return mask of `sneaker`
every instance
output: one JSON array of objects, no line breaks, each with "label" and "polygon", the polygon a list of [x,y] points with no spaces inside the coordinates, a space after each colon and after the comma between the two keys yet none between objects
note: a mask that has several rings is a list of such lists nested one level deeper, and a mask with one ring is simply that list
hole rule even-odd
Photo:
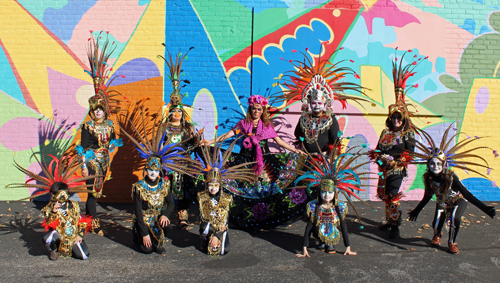
[{"label": "sneaker", "polygon": [[323,243],[322,243],[316,248],[321,251],[325,251],[326,247],[327,246]]},{"label": "sneaker", "polygon": [[166,249],[164,247],[160,247],[156,249],[156,253],[160,254],[161,255],[166,254]]},{"label": "sneaker", "polygon": [[392,226],[391,229],[390,233],[388,237],[392,239],[397,239],[401,238],[400,235],[399,227],[397,226]]},{"label": "sneaker", "polygon": [[328,254],[332,254],[336,253],[335,247],[331,245],[328,245],[326,249],[326,251]]},{"label": "sneaker", "polygon": [[379,226],[379,230],[383,231],[387,231],[391,228],[391,224],[387,223],[386,224],[382,224],[384,225]]},{"label": "sneaker", "polygon": [[450,243],[448,244],[450,253],[454,254],[458,254],[460,252],[458,248],[456,243]]},{"label": "sneaker", "polygon": [[54,261],[59,259],[59,253],[55,250],[51,250],[49,255],[49,259]]},{"label": "sneaker", "polygon": [[437,235],[435,234],[431,241],[432,245],[439,246],[441,246],[441,238],[443,234],[442,232],[440,235]]}]

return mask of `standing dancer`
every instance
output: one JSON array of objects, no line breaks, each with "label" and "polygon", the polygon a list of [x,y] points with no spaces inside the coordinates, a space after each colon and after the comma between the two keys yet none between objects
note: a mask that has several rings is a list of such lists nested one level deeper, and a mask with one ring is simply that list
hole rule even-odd
[{"label": "standing dancer", "polygon": [[[291,164],[296,164],[299,157],[297,154],[305,153],[289,145],[278,136],[268,113],[268,101],[265,97],[258,95],[252,95],[248,100],[248,109],[245,119],[240,120],[234,128],[227,133],[215,139],[215,142],[221,142],[237,134],[244,134],[243,146],[239,154],[229,160],[228,165],[233,166],[250,162],[257,162],[248,168],[252,168],[258,179],[251,182],[233,182],[226,187],[233,195],[234,205],[231,210],[230,221],[241,228],[251,230],[266,229],[289,223],[301,217],[305,203],[305,199],[295,199],[297,203],[291,202],[290,194],[281,192],[294,180],[290,173]],[[267,143],[271,139],[284,148],[296,154],[272,154]],[[203,142],[207,145],[213,144],[214,140]]]},{"label": "standing dancer", "polygon": [[58,158],[51,155],[52,161],[47,165],[42,157],[42,162],[35,156],[36,159],[45,176],[41,176],[24,168],[14,161],[16,168],[30,177],[31,181],[36,181],[36,183],[11,184],[7,187],[22,188],[36,188],[41,190],[29,197],[30,199],[47,194],[51,194],[50,202],[41,211],[41,216],[44,220],[42,226],[44,229],[43,241],[50,253],[49,260],[57,260],[61,254],[64,258],[73,256],[79,259],[88,259],[90,252],[82,237],[90,230],[92,221],[91,216],[82,217],[80,214],[80,208],[78,202],[70,200],[70,194],[78,192],[88,192],[85,181],[93,179],[100,176],[90,176],[84,177],[76,176],[76,172],[79,168],[80,163],[77,157],[71,157],[64,155]]},{"label": "standing dancer", "polygon": [[334,148],[328,156],[321,154],[319,158],[311,158],[311,167],[304,163],[305,168],[310,168],[310,171],[299,173],[300,177],[295,181],[296,184],[301,181],[308,182],[307,190],[311,189],[315,186],[320,186],[318,199],[310,201],[307,205],[307,215],[309,219],[305,230],[303,246],[303,250],[301,254],[297,254],[298,257],[309,257],[308,249],[310,236],[313,234],[320,240],[319,250],[324,251],[331,254],[336,252],[334,245],[338,243],[340,239],[340,230],[342,233],[343,239],[346,250],[344,255],[356,255],[357,253],[351,251],[349,238],[345,221],[348,210],[347,204],[343,202],[339,201],[339,194],[342,193],[357,213],[356,209],[350,199],[353,196],[359,199],[353,190],[366,191],[359,187],[363,186],[360,181],[370,179],[369,172],[357,173],[356,170],[369,163],[353,164],[361,155],[359,151],[353,154],[355,147],[351,148],[344,154],[340,154],[341,142],[339,138]]},{"label": "standing dancer", "polygon": [[[154,119],[152,128],[147,129],[146,121],[142,107],[141,110],[142,132],[129,120],[135,133],[135,138],[130,134],[120,124],[121,132],[130,139],[135,146],[141,158],[145,159],[145,165],[143,171],[143,179],[137,182],[132,185],[132,198],[135,202],[135,212],[133,218],[133,237],[135,243],[138,244],[143,251],[148,254],[154,251],[160,254],[167,253],[164,247],[164,233],[163,228],[167,227],[170,223],[169,217],[175,207],[170,189],[170,180],[162,173],[173,171],[185,174],[195,174],[197,171],[193,169],[197,163],[182,155],[183,149],[175,144],[164,144],[163,141],[166,134],[164,124],[156,123],[156,118]],[[151,133],[151,138],[148,137],[148,133]]]},{"label": "standing dancer", "polygon": [[201,146],[203,157],[198,158],[202,164],[202,168],[198,174],[203,174],[206,187],[206,190],[198,193],[198,198],[201,222],[200,225],[201,249],[211,255],[226,255],[229,251],[228,221],[230,207],[232,202],[232,196],[224,192],[223,189],[227,184],[233,180],[246,181],[251,181],[256,177],[252,169],[246,167],[250,163],[245,163],[230,167],[226,165],[233,148],[237,140],[233,141],[224,154],[221,151],[221,143],[216,143],[214,148],[207,146]]},{"label": "standing dancer", "polygon": [[[416,141],[416,146],[422,153],[413,152],[412,155],[420,159],[414,163],[427,164],[427,170],[423,176],[425,187],[425,192],[423,198],[416,208],[409,212],[409,221],[416,221],[419,213],[435,194],[436,196],[436,208],[433,223],[434,235],[432,239],[432,245],[441,246],[442,228],[445,222],[449,227],[449,232],[448,245],[450,253],[458,254],[459,250],[457,246],[456,239],[460,226],[461,218],[467,206],[468,201],[470,202],[492,218],[495,216],[496,212],[493,206],[487,206],[471,194],[452,170],[453,167],[476,173],[486,178],[488,178],[476,170],[470,168],[470,166],[476,166],[490,169],[486,160],[474,152],[485,147],[477,147],[465,150],[463,148],[480,138],[464,139],[452,146],[453,142],[459,133],[449,136],[449,132],[453,124],[451,124],[445,132],[440,144],[438,146],[429,134],[423,131],[421,136],[425,137],[425,142]],[[466,160],[472,158],[477,158],[484,162],[484,164]]]},{"label": "standing dancer", "polygon": [[408,177],[408,168],[409,157],[407,153],[414,150],[414,140],[415,134],[418,130],[413,124],[410,118],[412,116],[405,101],[406,92],[414,86],[406,87],[407,79],[414,74],[413,70],[418,64],[410,63],[404,66],[402,64],[405,53],[399,60],[399,65],[397,57],[393,63],[393,75],[396,100],[395,104],[388,105],[388,117],[386,120],[386,127],[381,134],[376,149],[372,151],[371,158],[376,161],[381,173],[379,179],[377,192],[377,196],[385,202],[385,213],[387,223],[379,227],[380,230],[391,230],[388,238],[395,239],[400,238],[400,233],[399,228],[402,220],[400,206],[400,200],[403,196],[403,193],[399,191],[403,180]]},{"label": "standing dancer", "polygon": [[[109,120],[110,115],[116,111],[116,106],[120,103],[112,97],[120,95],[118,92],[106,89],[112,81],[105,85],[111,69],[107,62],[111,54],[114,50],[108,51],[112,47],[107,40],[102,46],[99,42],[93,36],[89,42],[89,46],[87,52],[90,65],[90,72],[86,71],[92,76],[95,91],[95,95],[89,98],[89,115],[91,120],[81,125],[81,144],[76,147],[78,154],[85,163],[82,166],[82,176],[96,175],[101,176],[93,180],[88,180],[87,184],[94,184],[92,192],[88,194],[86,205],[86,214],[93,217],[91,229],[92,233],[103,236],[100,221],[97,215],[97,204],[96,199],[102,197],[102,191],[107,172],[111,162],[110,155],[114,148],[122,145],[121,139],[116,139],[115,130],[113,121]],[[95,156],[90,161],[88,156]]]},{"label": "standing dancer", "polygon": [[[186,152],[189,155],[199,143],[199,136],[201,133],[195,134],[194,128],[190,117],[184,108],[182,101],[185,94],[180,94],[180,90],[186,85],[180,86],[180,81],[188,85],[190,80],[180,80],[182,69],[182,63],[191,49],[183,55],[179,53],[174,60],[169,52],[168,60],[161,55],[169,68],[173,91],[170,95],[170,102],[166,107],[164,114],[164,118],[166,133],[164,142],[167,144],[178,143]],[[191,177],[172,171],[170,177],[171,189],[174,194],[174,198],[177,206],[180,228],[184,230],[189,230],[188,219],[188,208],[195,198],[198,191]]]}]

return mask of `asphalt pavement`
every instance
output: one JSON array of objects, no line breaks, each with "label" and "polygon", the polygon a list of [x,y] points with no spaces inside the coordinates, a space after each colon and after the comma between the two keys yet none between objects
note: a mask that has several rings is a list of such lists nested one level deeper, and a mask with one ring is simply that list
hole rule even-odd
[{"label": "asphalt pavement", "polygon": [[[470,204],[465,213],[457,240],[460,253],[456,255],[448,253],[446,229],[442,247],[430,246],[433,233],[431,226],[435,203],[431,201],[420,215],[417,222],[404,221],[401,230],[402,239],[392,240],[387,238],[388,232],[377,230],[384,217],[383,202],[370,202],[374,210],[360,203],[356,205],[362,217],[359,222],[351,208],[347,217],[351,249],[359,254],[355,256],[345,256],[341,253],[345,250],[342,240],[336,247],[339,253],[331,255],[316,250],[311,240],[310,258],[298,258],[294,255],[301,251],[306,222],[299,221],[289,226],[252,233],[234,229],[229,230],[231,251],[228,255],[220,257],[210,257],[200,251],[196,207],[192,206],[190,213],[191,229],[186,231],[180,229],[174,220],[167,234],[166,255],[142,254],[132,242],[131,223],[133,204],[100,204],[97,211],[106,233],[103,237],[90,234],[84,237],[91,252],[89,260],[65,259],[50,261],[42,239],[39,212],[45,203],[33,202],[22,202],[12,203],[0,202],[0,251],[3,255],[0,259],[0,282],[187,282],[425,282],[500,282],[500,223],[498,215],[493,220]],[[401,202],[404,213],[416,206],[417,202]],[[497,206],[497,214],[500,208],[494,201],[489,203]]]}]

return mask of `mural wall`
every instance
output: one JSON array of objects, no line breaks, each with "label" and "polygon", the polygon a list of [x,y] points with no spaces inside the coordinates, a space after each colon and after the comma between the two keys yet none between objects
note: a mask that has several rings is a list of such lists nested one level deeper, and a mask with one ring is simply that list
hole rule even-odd
[{"label": "mural wall", "polygon": [[[87,68],[86,47],[90,34],[114,41],[117,47],[112,56],[113,76],[119,76],[111,85],[123,94],[123,102],[133,104],[143,99],[150,109],[157,109],[168,101],[171,88],[164,62],[158,55],[166,55],[166,50],[162,43],[172,52],[186,52],[194,46],[183,66],[185,78],[192,82],[183,89],[189,93],[183,102],[192,106],[192,115],[197,128],[205,130],[205,136],[212,137],[218,124],[218,135],[228,131],[246,114],[246,99],[253,94],[268,95],[281,91],[282,86],[276,84],[280,75],[291,69],[290,60],[302,59],[301,51],[313,56],[330,56],[337,48],[343,48],[331,58],[354,69],[360,78],[352,78],[371,90],[367,93],[375,102],[361,105],[351,104],[344,110],[339,103],[335,108],[343,136],[352,136],[348,146],[375,147],[384,125],[388,105],[394,102],[391,60],[407,51],[406,59],[423,58],[409,84],[417,86],[409,92],[409,99],[418,109],[416,124],[432,134],[440,136],[452,122],[454,130],[463,132],[458,139],[480,136],[483,145],[496,150],[500,145],[500,138],[496,133],[500,100],[500,81],[497,77],[500,60],[500,13],[497,1],[481,0],[460,1],[452,0],[356,0],[320,1],[262,0],[247,1],[233,0],[64,0],[52,1],[4,0],[4,8],[0,10],[0,128],[0,200],[11,200],[29,196],[33,191],[5,188],[6,184],[27,181],[26,177],[12,166],[14,158],[22,166],[38,169],[32,152],[58,153],[79,142],[78,127],[86,117],[88,106],[87,99],[93,94],[92,79],[84,72]],[[132,165],[134,157],[131,145],[118,149],[111,167],[113,179],[106,184],[104,202],[129,202],[131,184],[142,174]],[[464,183],[480,200],[500,200],[500,190],[495,181],[500,179],[500,163],[490,149],[481,152],[493,169],[487,179],[465,172],[457,172]],[[287,105],[272,105],[279,109],[272,114],[280,136],[290,143],[300,112],[300,102]],[[421,176],[423,168],[413,166],[404,185],[407,200],[419,200],[423,194]],[[376,200],[374,188],[361,196],[367,200]]]}]

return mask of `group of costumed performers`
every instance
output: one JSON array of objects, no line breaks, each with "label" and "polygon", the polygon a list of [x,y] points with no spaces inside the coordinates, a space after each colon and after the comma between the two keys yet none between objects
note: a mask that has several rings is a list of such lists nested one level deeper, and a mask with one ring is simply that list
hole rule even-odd
[{"label": "group of costumed performers", "polygon": [[[87,259],[90,254],[89,250],[82,238],[87,232],[91,230],[92,220],[92,216],[81,216],[79,203],[69,199],[71,193],[84,193],[89,192],[88,188],[94,185],[87,185],[85,181],[101,178],[101,176],[95,175],[85,177],[77,176],[76,171],[79,170],[82,163],[78,157],[64,154],[59,157],[49,155],[52,159],[49,164],[46,163],[42,152],[40,160],[33,154],[44,175],[44,177],[23,167],[14,161],[15,167],[31,178],[26,183],[9,185],[8,187],[19,188],[35,188],[39,190],[30,197],[31,200],[39,196],[50,194],[51,196],[49,203],[41,210],[41,216],[43,219],[42,227],[44,227],[43,241],[49,252],[49,256],[50,260],[57,260],[60,256],[67,257],[73,256],[79,259]],[[31,182],[36,180],[36,184]]]},{"label": "group of costumed performers", "polygon": [[341,154],[342,144],[342,140],[338,139],[334,145],[334,149],[327,156],[320,152],[316,158],[311,158],[309,162],[302,165],[310,170],[306,171],[295,171],[301,176],[296,179],[295,184],[304,181],[307,183],[307,190],[311,190],[315,187],[320,186],[317,199],[307,203],[307,215],[309,219],[306,226],[304,236],[303,249],[302,253],[296,255],[299,257],[309,257],[308,249],[311,233],[320,241],[318,249],[330,254],[336,253],[335,245],[340,241],[340,230],[342,233],[343,240],[346,248],[344,255],[356,255],[356,252],[351,251],[349,238],[345,221],[348,210],[347,204],[339,200],[341,192],[346,199],[353,207],[357,214],[356,209],[350,199],[352,195],[361,201],[354,191],[367,191],[361,186],[370,186],[367,184],[361,184],[362,180],[368,180],[370,172],[357,172],[358,169],[370,162],[356,164],[356,160],[361,157],[360,150],[354,153],[356,147],[352,147]]},{"label": "group of costumed performers", "polygon": [[[416,208],[409,212],[409,221],[416,221],[419,213],[435,194],[436,198],[436,206],[432,226],[434,230],[434,235],[430,244],[437,246],[441,246],[442,229],[445,221],[449,228],[448,246],[450,253],[458,254],[459,250],[457,246],[456,239],[460,227],[461,219],[469,201],[482,211],[492,218],[496,215],[495,207],[486,205],[471,194],[469,190],[464,186],[458,177],[451,168],[456,168],[479,174],[487,179],[485,175],[470,167],[475,166],[490,169],[486,160],[475,152],[486,147],[475,147],[471,149],[465,149],[465,147],[481,138],[478,137],[462,140],[453,145],[454,140],[460,133],[449,135],[452,123],[445,132],[439,145],[435,142],[429,134],[423,131],[420,135],[424,137],[424,142],[416,141],[415,146],[420,151],[411,153],[416,159],[411,163],[422,164],[426,164],[427,169],[423,176],[425,189],[423,198]],[[469,161],[473,158],[478,159],[483,162]]]},{"label": "group of costumed performers", "polygon": [[[182,63],[193,46],[184,54],[178,53],[174,58],[168,51],[168,59],[159,55],[167,64],[170,73],[169,77],[172,83],[172,92],[170,95],[170,103],[164,109],[163,114],[164,120],[163,120],[166,133],[164,141],[165,144],[179,143],[185,152],[184,154],[188,156],[197,149],[202,131],[195,133],[194,127],[190,117],[184,108],[182,100],[185,95],[180,93],[183,86],[190,83],[188,79],[181,80],[182,71]],[[189,230],[188,219],[188,209],[191,203],[196,200],[196,195],[198,191],[197,185],[192,177],[172,170],[169,177],[175,203],[177,204],[179,223],[182,230]]]},{"label": "group of costumed performers", "polygon": [[386,120],[386,127],[381,134],[376,149],[371,152],[371,158],[375,161],[379,168],[380,175],[378,184],[377,195],[381,200],[385,202],[385,213],[386,223],[379,227],[380,230],[390,230],[389,238],[395,239],[400,238],[400,234],[399,227],[402,221],[402,212],[400,209],[400,201],[403,197],[403,193],[399,190],[404,179],[408,178],[408,164],[411,158],[407,153],[414,151],[415,133],[419,133],[419,129],[412,123],[411,118],[412,114],[407,107],[412,105],[405,102],[406,92],[414,86],[406,86],[409,77],[415,74],[414,70],[417,65],[411,62],[403,66],[403,60],[406,53],[398,60],[397,56],[393,63],[393,74],[395,98],[395,103],[388,106],[388,117]]},{"label": "group of costumed performers", "polygon": [[[133,239],[135,243],[139,245],[142,251],[149,254],[155,251],[159,254],[164,254],[166,251],[163,246],[165,241],[164,230],[170,223],[169,218],[175,207],[173,196],[173,191],[170,186],[169,172],[175,172],[181,174],[188,174],[192,175],[197,172],[194,168],[199,167],[195,161],[183,155],[184,149],[176,143],[164,142],[167,131],[165,130],[166,124],[154,120],[151,128],[148,129],[144,115],[143,109],[141,108],[142,119],[140,119],[142,127],[142,132],[138,126],[133,125],[134,132],[134,136],[129,133],[120,125],[121,131],[135,146],[140,156],[145,162],[143,170],[143,179],[137,182],[132,185],[132,198],[135,203],[135,211],[133,217]],[[151,133],[151,137],[148,137],[148,133]]]},{"label": "group of costumed performers", "polygon": [[110,157],[110,153],[117,147],[122,146],[122,139],[116,139],[114,122],[110,119],[110,115],[117,112],[119,102],[115,97],[121,95],[113,90],[109,90],[108,87],[113,80],[108,80],[111,68],[106,63],[116,47],[115,45],[106,40],[104,44],[101,44],[92,36],[89,41],[87,52],[90,68],[88,72],[93,80],[95,95],[89,98],[89,110],[88,114],[91,119],[81,125],[81,144],[76,147],[77,152],[83,161],[82,170],[82,176],[88,176],[95,175],[100,176],[92,180],[87,180],[88,185],[93,184],[92,191],[88,195],[86,203],[86,214],[92,216],[91,232],[103,236],[100,220],[97,216],[97,198],[103,197],[103,185],[111,162]]}]

